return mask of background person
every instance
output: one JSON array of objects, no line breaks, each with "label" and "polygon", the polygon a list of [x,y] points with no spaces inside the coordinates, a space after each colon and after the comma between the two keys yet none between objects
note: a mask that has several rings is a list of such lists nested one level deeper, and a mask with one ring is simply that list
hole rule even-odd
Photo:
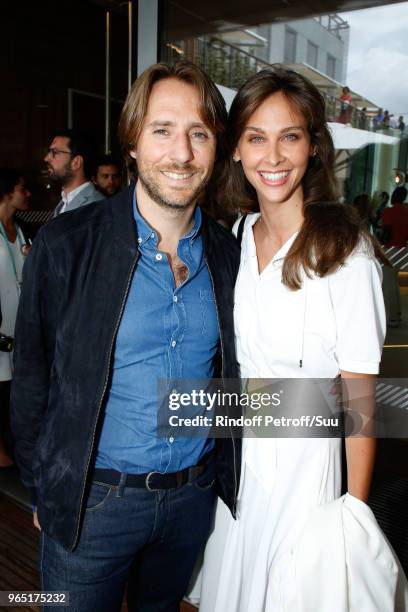
[{"label": "background person", "polygon": [[44,159],[50,179],[60,184],[62,188],[61,199],[54,212],[54,217],[64,212],[72,210],[104,198],[103,194],[98,191],[90,180],[95,159],[95,152],[93,144],[82,132],[72,129],[57,132]]},{"label": "background person", "polygon": [[346,86],[342,88],[342,93],[340,96],[340,114],[338,118],[339,123],[347,124],[351,123],[352,109],[352,98],[351,93],[349,87]]},{"label": "background person", "polygon": [[352,204],[358,213],[360,218],[365,224],[367,228],[373,235],[373,229],[371,221],[371,206],[372,208],[371,200],[368,194],[363,193],[354,197]]},{"label": "background person", "polygon": [[[17,310],[19,299],[24,259],[29,247],[21,228],[17,224],[14,217],[16,211],[27,210],[30,193],[20,172],[12,168],[0,167],[0,303],[1,313],[0,332],[9,337],[14,337]],[[4,442],[4,432],[9,430],[9,407],[10,385],[13,373],[12,359],[13,355],[12,351],[0,351],[0,467],[10,466],[13,462],[6,449]]]},{"label": "background person", "polygon": [[367,107],[364,107],[358,111],[358,128],[362,130],[366,130],[368,127]]},{"label": "background person", "polygon": [[385,208],[382,217],[383,235],[384,243],[388,246],[403,247],[407,246],[408,236],[408,204],[404,202],[406,201],[408,191],[406,187],[400,186],[395,189],[391,196],[391,207]]},{"label": "background person", "polygon": [[373,118],[373,124],[374,130],[381,129],[383,126],[384,117],[384,113],[382,108],[379,108],[376,114]]},{"label": "background person", "polygon": [[383,232],[382,223],[382,218],[383,212],[386,208],[388,204],[390,198],[388,193],[384,191],[379,191],[374,194],[373,199],[374,204],[373,206],[371,220],[374,229],[375,235],[382,244],[383,242],[382,236]]},{"label": "background person", "polygon": [[109,155],[105,155],[96,162],[94,175],[92,176],[92,180],[95,186],[106,198],[116,194],[122,188],[122,175],[119,164]]},{"label": "background person", "polygon": [[389,111],[387,110],[384,111],[383,123],[383,127],[386,129],[387,129],[394,126],[391,123],[391,121],[393,117],[393,115],[390,115]]},{"label": "background person", "polygon": [[[382,269],[382,285],[386,316],[387,326],[394,327],[398,327],[401,323],[401,307],[400,294],[398,282],[398,272],[390,262],[384,262]],[[357,211],[361,219],[372,234],[374,235],[374,225],[372,221],[373,215],[370,214],[372,210],[372,203],[371,199],[368,195],[363,193],[355,197],[352,204]],[[388,194],[382,191],[379,195],[385,207],[388,200]]]}]

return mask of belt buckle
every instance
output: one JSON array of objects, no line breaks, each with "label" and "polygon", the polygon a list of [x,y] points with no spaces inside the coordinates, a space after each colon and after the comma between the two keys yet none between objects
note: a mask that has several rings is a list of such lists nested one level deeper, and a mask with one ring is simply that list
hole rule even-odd
[{"label": "belt buckle", "polygon": [[149,482],[149,480],[152,475],[158,474],[161,472],[153,471],[147,474],[145,481],[145,485],[148,490],[152,492],[154,492],[159,490],[161,489],[155,488],[151,488]]}]

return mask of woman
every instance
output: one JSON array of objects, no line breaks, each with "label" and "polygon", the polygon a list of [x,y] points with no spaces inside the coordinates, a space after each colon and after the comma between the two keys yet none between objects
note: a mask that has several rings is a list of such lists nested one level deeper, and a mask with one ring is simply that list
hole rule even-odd
[{"label": "woman", "polygon": [[[231,158],[226,164],[224,175],[225,198],[251,214],[234,225],[235,234],[242,230],[242,256],[235,292],[235,320],[237,355],[243,379],[304,378],[334,379],[339,375],[345,380],[356,379],[364,393],[371,392],[373,378],[378,372],[385,327],[380,266],[374,255],[384,257],[353,209],[336,203],[333,143],[325,121],[324,100],[316,88],[299,74],[273,66],[248,79],[232,103],[229,120],[229,142]],[[359,549],[345,550],[348,540],[341,529],[357,529],[362,517],[376,537],[371,539],[385,548],[386,563],[397,564],[365,503],[369,492],[376,442],[370,437],[346,439],[348,495],[341,499],[341,440],[337,438],[245,438],[243,442],[242,474],[236,522],[230,517],[221,501],[218,505],[215,529],[206,551],[200,612],[274,612],[289,611],[344,612],[355,609],[353,596],[364,603],[360,610],[392,612],[373,586],[388,592],[380,578],[369,580],[368,600],[354,581],[351,596],[349,587],[351,568],[367,567],[359,555],[365,540]]]},{"label": "woman", "polygon": [[340,114],[337,120],[339,123],[348,124],[351,122],[352,106],[351,108],[352,102],[352,97],[349,88],[346,86],[342,88],[342,93],[340,97]]},{"label": "woman", "polygon": [[[0,305],[2,318],[0,326],[0,333],[9,337],[13,336],[20,290],[24,257],[29,249],[21,229],[15,222],[14,215],[17,210],[27,210],[30,194],[20,173],[16,170],[10,168],[0,167]],[[7,428],[10,387],[12,376],[12,351],[4,351],[0,351],[0,404],[1,408],[0,451],[0,468],[10,466],[13,462],[6,450],[2,433]]]}]

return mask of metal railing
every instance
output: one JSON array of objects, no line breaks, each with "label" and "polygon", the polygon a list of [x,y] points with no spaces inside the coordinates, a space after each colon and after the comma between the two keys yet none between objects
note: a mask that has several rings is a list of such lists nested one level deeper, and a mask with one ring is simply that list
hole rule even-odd
[{"label": "metal railing", "polygon": [[[248,78],[264,68],[271,65],[267,62],[240,48],[217,37],[204,35],[198,38],[168,43],[166,47],[165,60],[171,63],[181,58],[190,60],[202,67],[217,84],[237,90]],[[381,125],[375,125],[372,118],[362,110],[352,105],[345,107],[344,102],[335,96],[329,95],[326,91],[320,90],[326,101],[326,115],[328,121],[340,122],[362,130],[376,131],[395,136],[402,136],[401,131]]]},{"label": "metal railing", "polygon": [[326,112],[327,120],[350,125],[353,127],[364,130],[368,130],[372,129],[372,120],[365,112],[352,105],[352,104],[345,106],[343,101],[336,97],[330,95],[325,92],[322,92],[325,98],[326,106]]},{"label": "metal railing", "polygon": [[216,83],[237,90],[248,78],[262,69],[269,66],[267,62],[242,49],[213,36],[202,36],[198,38],[182,41],[167,45],[166,52],[166,61],[172,62],[182,58],[190,60],[202,67]]},{"label": "metal railing", "polygon": [[388,126],[382,122],[376,121],[375,117],[356,107],[351,104],[347,107],[344,107],[344,102],[338,98],[324,93],[326,104],[326,112],[327,120],[343,123],[362,130],[373,131],[387,135],[402,138],[406,137],[407,133],[406,130],[403,131],[396,127]]},{"label": "metal railing", "polygon": [[215,82],[230,88],[237,89],[251,76],[269,65],[267,62],[255,56],[248,52],[222,40],[217,38],[208,39],[204,37],[198,40],[198,47],[199,51],[197,59],[197,63],[208,72]]}]

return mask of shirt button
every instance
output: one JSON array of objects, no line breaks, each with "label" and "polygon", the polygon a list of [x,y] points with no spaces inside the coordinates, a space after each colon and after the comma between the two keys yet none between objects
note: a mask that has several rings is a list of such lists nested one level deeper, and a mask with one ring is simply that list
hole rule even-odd
[{"label": "shirt button", "polygon": [[155,238],[155,234],[153,231],[150,236],[151,238]]},{"label": "shirt button", "polygon": [[140,236],[137,241],[139,245],[140,244],[142,243],[142,239]]},{"label": "shirt button", "polygon": [[176,340],[174,340],[171,342],[171,346],[174,348],[176,345],[177,344]]},{"label": "shirt button", "polygon": [[172,443],[174,442],[174,437],[172,436],[170,437],[169,438],[169,442]]},{"label": "shirt button", "polygon": [[178,297],[177,296],[173,296],[173,302],[176,303],[177,303],[178,299]]},{"label": "shirt button", "polygon": [[163,256],[161,255],[163,254],[158,253],[155,257],[157,261],[161,261]]}]

